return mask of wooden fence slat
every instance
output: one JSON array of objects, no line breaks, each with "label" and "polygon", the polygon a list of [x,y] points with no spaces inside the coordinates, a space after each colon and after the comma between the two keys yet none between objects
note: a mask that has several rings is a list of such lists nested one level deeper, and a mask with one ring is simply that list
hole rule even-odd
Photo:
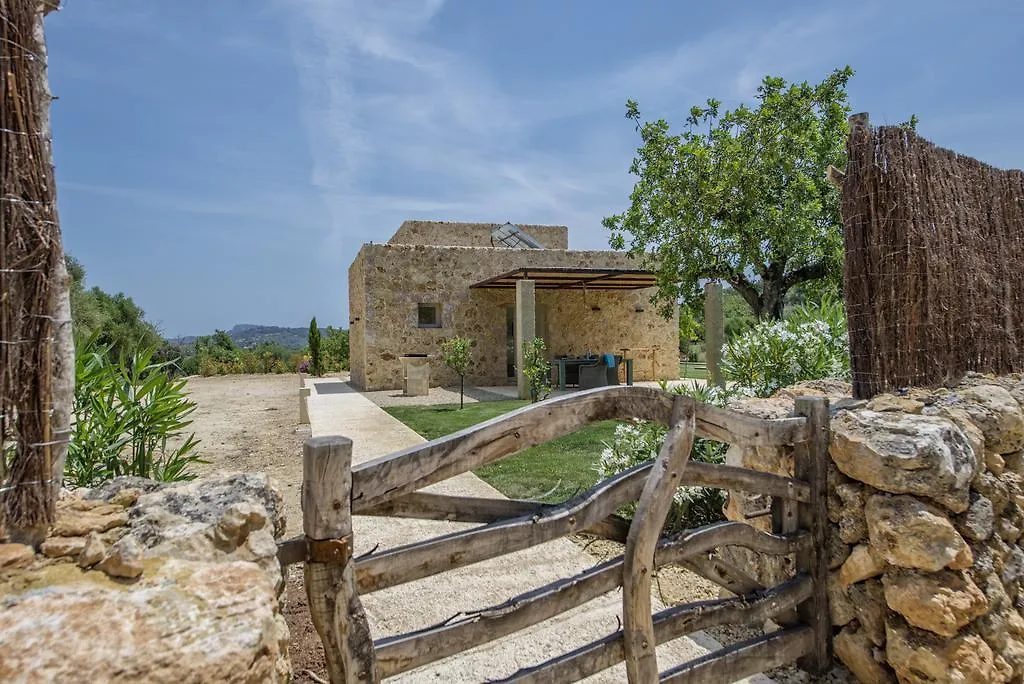
[{"label": "wooden fence slat", "polygon": [[627,673],[630,684],[651,684],[657,681],[658,673],[651,608],[651,582],[655,567],[655,552],[660,534],[690,455],[695,435],[695,402],[691,397],[677,396],[674,401],[672,423],[658,457],[644,486],[626,541],[623,586],[623,626]]},{"label": "wooden fence slat", "polygon": [[[358,682],[379,682],[369,628],[355,584],[352,559],[348,558],[344,563],[306,561],[304,569],[304,579],[311,617],[324,646],[325,657],[332,684],[354,684]],[[351,546],[352,526],[350,500],[352,441],[343,437],[320,437],[307,440],[303,447],[303,477],[301,501],[304,533],[311,541],[346,539]]]},{"label": "wooden fence slat", "polygon": [[806,626],[799,626],[741,642],[721,650],[710,653],[664,673],[659,680],[664,684],[728,684],[744,678],[788,663],[811,651],[814,638],[813,630]]},{"label": "wooden fence slat", "polygon": [[[634,418],[668,424],[675,395],[656,389],[633,386],[620,386],[594,389],[531,405],[445,437],[358,465],[353,470],[353,512],[358,514],[388,501],[495,461],[527,448],[567,435],[591,423],[606,420],[630,420]],[[766,420],[699,403],[696,407],[695,428],[697,436],[750,446],[791,444],[806,438],[807,426],[805,418]]]},{"label": "wooden fence slat", "polygon": [[572,533],[590,528],[606,519],[622,505],[637,499],[645,483],[646,468],[638,466],[603,481],[587,492],[564,504],[552,508],[548,513],[506,520],[357,558],[355,565],[357,584],[361,593],[367,593],[528,548]]},{"label": "wooden fence slat", "polygon": [[596,389],[537,403],[436,440],[358,465],[353,470],[353,512],[357,513],[399,496],[472,470],[522,450],[569,434],[593,422],[608,420],[629,420],[635,418],[667,424],[671,412],[672,395],[656,389],[633,386],[623,386]]},{"label": "wooden fence slat", "polygon": [[[805,575],[800,575],[776,587],[747,596],[695,602],[666,609],[653,616],[655,641],[659,645],[688,634],[726,624],[760,625],[765,620],[794,607],[808,598],[812,592],[811,579]],[[580,680],[598,673],[625,660],[623,632],[619,631],[570,652],[529,668],[522,669],[504,681],[519,684],[542,684],[548,682],[571,682]]]},{"label": "wooden fence slat", "polygon": [[770,420],[739,413],[735,411],[697,402],[695,422],[697,436],[746,447],[755,446],[777,446],[793,444],[807,439],[807,421],[803,418],[790,418]]},{"label": "wooden fence slat", "polygon": [[797,479],[773,473],[757,471],[741,467],[692,461],[687,466],[683,476],[684,484],[696,485],[775,496],[791,500],[806,502],[810,501],[810,485]]},{"label": "wooden fence slat", "polygon": [[481,610],[461,620],[420,631],[379,640],[375,644],[378,666],[383,677],[388,677],[466,650],[525,628],[583,604],[621,586],[621,558],[603,563],[573,577],[556,582],[512,598],[504,603]]},{"label": "wooden fence slat", "polygon": [[810,429],[809,440],[797,445],[794,451],[794,468],[796,477],[811,484],[811,501],[798,507],[798,521],[800,528],[809,532],[811,544],[796,554],[797,571],[809,574],[814,582],[814,596],[797,609],[801,620],[813,630],[814,639],[813,648],[808,655],[799,662],[800,667],[814,674],[823,674],[832,664],[831,621],[829,611],[827,586],[828,576],[827,541],[828,529],[827,506],[827,478],[829,434],[829,407],[827,398],[801,397],[796,399],[796,413],[806,417]]}]

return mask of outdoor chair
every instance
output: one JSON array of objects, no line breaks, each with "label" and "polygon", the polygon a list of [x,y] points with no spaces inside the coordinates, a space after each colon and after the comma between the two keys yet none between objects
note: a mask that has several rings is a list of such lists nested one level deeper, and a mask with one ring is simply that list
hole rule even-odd
[{"label": "outdoor chair", "polygon": [[609,378],[608,372],[609,368],[601,361],[595,361],[593,364],[579,365],[579,389],[583,390],[606,386]]}]

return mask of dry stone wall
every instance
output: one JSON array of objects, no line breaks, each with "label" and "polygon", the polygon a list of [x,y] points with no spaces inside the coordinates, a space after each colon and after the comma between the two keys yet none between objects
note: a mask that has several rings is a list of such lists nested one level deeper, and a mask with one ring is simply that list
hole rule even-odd
[{"label": "dry stone wall", "polygon": [[[1024,377],[969,374],[958,387],[879,395],[868,402],[844,399],[841,386],[790,388],[771,400],[741,400],[735,408],[755,413],[788,413],[794,392],[828,394],[839,407],[831,422],[829,497],[830,604],[836,657],[863,682],[918,684],[1024,681],[1024,544]],[[792,474],[791,458],[783,451],[731,452],[733,462],[765,470]],[[750,554],[744,559],[763,580],[773,581],[786,574],[789,568]],[[743,519],[757,503],[739,495],[730,500],[729,518]]]},{"label": "dry stone wall", "polygon": [[287,653],[288,629],[277,602],[283,586],[275,539],[284,533],[283,502],[263,474],[244,474],[166,486],[137,478],[119,478],[91,491],[68,494],[57,503],[57,521],[38,553],[25,545],[0,543],[0,681],[148,682],[170,684],[186,682],[288,682],[292,673]]},{"label": "dry stone wall", "polygon": [[[402,386],[401,354],[427,354],[431,356],[431,386],[456,385],[459,379],[444,366],[439,357],[440,342],[456,333],[474,340],[473,361],[466,382],[483,386],[508,384],[507,308],[515,304],[515,290],[470,289],[470,285],[503,273],[526,267],[607,268],[636,268],[624,253],[607,251],[529,250],[421,245],[364,245],[350,268],[350,331],[352,382],[363,390],[396,389]],[[659,346],[653,371],[656,378],[677,378],[679,365],[677,318],[663,319],[650,304],[651,289],[626,291],[537,290],[537,304],[545,313],[548,346],[550,355],[614,352],[623,348]],[[441,328],[422,328],[417,326],[417,304],[440,304]],[[635,380],[652,379],[650,354],[636,363]]]}]

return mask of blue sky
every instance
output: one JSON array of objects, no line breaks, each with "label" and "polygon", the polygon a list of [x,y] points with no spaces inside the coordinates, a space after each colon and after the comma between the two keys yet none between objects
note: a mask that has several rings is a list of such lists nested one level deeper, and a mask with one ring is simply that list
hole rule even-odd
[{"label": "blue sky", "polygon": [[960,2],[720,2],[556,0],[350,0],[72,0],[47,19],[58,188],[65,247],[85,264],[90,284],[130,294],[167,335],[204,333],[240,322],[302,326],[315,314],[322,323],[347,325],[347,269],[362,242],[385,242],[405,218],[567,224],[572,248],[606,248],[602,217],[625,209],[633,182],[627,171],[639,138],[623,115],[626,98],[638,99],[643,115],[681,124],[689,107],[713,96],[731,106],[750,98],[766,73],[794,80],[819,80],[837,66],[849,64],[858,71],[849,88],[852,107],[882,124],[920,116],[919,132],[935,142],[1004,168],[1024,167],[1024,4],[1017,0]]}]

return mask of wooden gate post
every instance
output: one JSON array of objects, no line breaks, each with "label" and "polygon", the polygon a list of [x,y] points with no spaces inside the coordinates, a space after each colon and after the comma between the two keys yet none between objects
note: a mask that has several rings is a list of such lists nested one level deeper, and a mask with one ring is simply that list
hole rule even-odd
[{"label": "wooden gate post", "polygon": [[813,593],[811,598],[800,605],[798,611],[801,621],[813,629],[813,647],[809,654],[798,660],[798,666],[814,674],[824,674],[832,665],[831,619],[829,611],[827,588],[828,577],[827,540],[828,530],[827,507],[827,480],[829,436],[829,404],[827,399],[815,397],[799,397],[795,401],[796,413],[808,419],[809,439],[794,446],[794,476],[811,484],[810,503],[798,505],[799,528],[810,531],[811,541],[804,551],[799,552],[796,557],[797,572],[807,573],[813,581]]},{"label": "wooden gate post", "polygon": [[651,601],[651,589],[655,550],[675,493],[682,482],[683,471],[689,459],[695,435],[696,402],[692,397],[676,396],[673,401],[671,424],[658,457],[646,481],[628,532],[623,565],[623,625],[625,660],[629,684],[656,684],[659,679]]},{"label": "wooden gate post", "polygon": [[352,554],[351,481],[352,441],[344,436],[310,438],[303,445],[303,480],[301,501],[303,516],[303,529],[310,554],[304,569],[304,579],[311,617],[324,646],[326,663],[332,684],[353,684],[359,682],[379,682],[373,644],[368,625],[355,585]]}]

